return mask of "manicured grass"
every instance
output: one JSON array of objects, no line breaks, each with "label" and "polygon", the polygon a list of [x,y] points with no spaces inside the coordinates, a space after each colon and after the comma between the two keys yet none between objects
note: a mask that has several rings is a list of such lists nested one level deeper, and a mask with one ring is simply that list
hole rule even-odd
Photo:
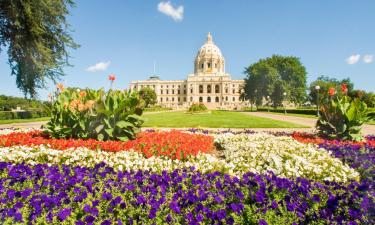
[{"label": "manicured grass", "polygon": [[0,124],[6,124],[19,123],[36,122],[43,121],[47,121],[51,118],[49,117],[41,117],[41,118],[25,119],[21,119],[5,120],[0,120]]},{"label": "manicured grass", "polygon": [[211,111],[207,113],[196,114],[192,114],[181,111],[177,112],[163,112],[151,114],[146,114],[142,117],[146,120],[144,127],[155,127],[178,128],[198,127],[203,128],[286,128],[307,127],[305,126],[291,123],[265,118],[258,117],[246,114],[241,112],[225,111]]}]

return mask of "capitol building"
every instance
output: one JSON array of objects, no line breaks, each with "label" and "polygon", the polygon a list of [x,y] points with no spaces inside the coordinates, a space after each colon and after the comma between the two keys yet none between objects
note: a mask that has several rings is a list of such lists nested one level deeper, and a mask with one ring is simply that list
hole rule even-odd
[{"label": "capitol building", "polygon": [[214,44],[211,34],[208,33],[206,42],[203,45],[198,52],[194,62],[194,74],[189,74],[186,80],[162,80],[156,76],[152,76],[146,80],[142,80],[132,81],[130,85],[130,90],[139,90],[146,87],[153,89],[157,95],[157,104],[162,106],[176,109],[181,108],[187,108],[194,103],[203,103],[210,109],[240,109],[245,103],[241,101],[240,96],[243,91],[244,80],[233,80],[229,74],[225,72],[225,60],[218,46]]}]

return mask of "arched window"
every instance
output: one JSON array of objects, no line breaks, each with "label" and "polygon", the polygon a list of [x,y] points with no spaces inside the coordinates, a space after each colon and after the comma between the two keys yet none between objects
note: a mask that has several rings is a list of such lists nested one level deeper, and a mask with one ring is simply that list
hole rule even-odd
[{"label": "arched window", "polygon": [[172,97],[172,102],[174,102],[174,97]]},{"label": "arched window", "polygon": [[202,62],[201,66],[202,70],[204,68],[204,64]]},{"label": "arched window", "polygon": [[192,102],[193,101],[193,97],[190,97],[190,102]]},{"label": "arched window", "polygon": [[219,97],[216,97],[215,100],[217,102],[219,102]]},{"label": "arched window", "polygon": [[208,68],[211,68],[211,63],[208,63]]},{"label": "arched window", "polygon": [[203,93],[203,85],[199,85],[199,93]]},{"label": "arched window", "polygon": [[219,85],[215,85],[215,93],[220,93],[220,89]]},{"label": "arched window", "polygon": [[203,98],[201,97],[199,97],[199,102],[203,102]]},{"label": "arched window", "polygon": [[211,102],[211,98],[209,97],[207,97],[207,102]]},{"label": "arched window", "polygon": [[225,100],[228,101],[228,96],[227,97],[226,95]]},{"label": "arched window", "polygon": [[207,93],[211,93],[211,85],[207,85]]},{"label": "arched window", "polygon": [[233,102],[235,101],[235,97],[232,98]]},{"label": "arched window", "polygon": [[232,89],[232,93],[235,94],[235,89]]},{"label": "arched window", "polygon": [[161,102],[163,102],[163,98],[161,96],[160,101]]},{"label": "arched window", "polygon": [[168,102],[168,97],[166,97],[166,101]]},{"label": "arched window", "polygon": [[167,94],[169,94],[169,90],[167,88],[166,93]]}]

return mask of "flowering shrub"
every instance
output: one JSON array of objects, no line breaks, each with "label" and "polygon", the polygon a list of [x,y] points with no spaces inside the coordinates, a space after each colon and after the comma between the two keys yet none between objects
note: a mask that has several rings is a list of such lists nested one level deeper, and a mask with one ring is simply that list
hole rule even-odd
[{"label": "flowering shrub", "polygon": [[73,138],[107,140],[119,140],[124,141],[135,138],[135,134],[138,133],[143,122],[140,117],[142,113],[142,105],[137,92],[117,91],[110,90],[106,93],[103,89],[97,90],[90,90],[78,91],[70,89],[66,89],[59,93],[55,102],[53,103],[51,113],[51,119],[46,126],[46,132],[54,138]]},{"label": "flowering shrub", "polygon": [[330,153],[323,149],[319,149],[314,145],[301,143],[290,137],[281,136],[277,137],[269,134],[261,133],[249,135],[245,134],[232,135],[234,134],[225,134],[217,136],[215,140],[220,146],[227,162],[234,163],[237,170],[261,173],[272,171],[278,176],[291,178],[294,177],[303,177],[317,180],[340,181],[345,182],[352,179],[359,180],[359,174],[355,170],[344,164],[337,158],[332,157]]},{"label": "flowering shrub", "polygon": [[193,169],[177,170],[170,172],[154,173],[146,171],[117,172],[101,163],[92,168],[65,166],[48,166],[44,164],[39,164],[32,166],[21,164],[15,165],[7,163],[0,163],[0,205],[1,223],[6,224],[23,223],[46,224],[154,224],[294,224],[373,224],[374,218],[370,216],[373,209],[373,201],[359,191],[362,185],[352,181],[347,187],[333,182],[317,183],[304,179],[299,178],[295,181],[277,177],[273,174],[261,175],[246,173],[241,178],[233,177],[218,172],[203,174]]},{"label": "flowering shrub", "polygon": [[115,152],[127,150],[133,150],[142,153],[147,157],[156,156],[166,156],[173,159],[183,159],[190,155],[196,156],[199,152],[208,153],[213,150],[213,137],[201,134],[192,134],[180,132],[180,131],[173,130],[168,132],[146,132],[140,133],[136,139],[125,142],[117,141],[100,141],[92,139],[85,140],[79,139],[52,139],[45,135],[43,135],[41,131],[33,131],[25,133],[21,132],[16,132],[4,135],[0,135],[0,146],[5,147],[19,145],[28,146],[47,145],[54,149],[64,150],[66,149],[84,147],[94,150],[100,149],[106,151]]}]

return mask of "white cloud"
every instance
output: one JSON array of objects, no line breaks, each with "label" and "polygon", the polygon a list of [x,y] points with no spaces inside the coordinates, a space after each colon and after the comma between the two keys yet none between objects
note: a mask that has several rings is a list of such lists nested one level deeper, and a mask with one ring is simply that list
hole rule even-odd
[{"label": "white cloud", "polygon": [[354,64],[356,64],[360,59],[360,54],[354,54],[356,55],[352,55],[346,59],[346,62],[351,65]]},{"label": "white cloud", "polygon": [[363,61],[366,63],[372,63],[374,59],[374,56],[372,55],[364,55],[363,57]]},{"label": "white cloud", "polygon": [[109,66],[111,62],[109,61],[105,62],[100,62],[94,65],[87,68],[86,67],[86,71],[90,72],[105,71]]},{"label": "white cloud", "polygon": [[175,8],[172,5],[170,1],[166,1],[168,2],[160,2],[158,5],[158,11],[159,11],[164,14],[171,17],[176,21],[181,21],[183,18],[184,8],[182,5]]}]

